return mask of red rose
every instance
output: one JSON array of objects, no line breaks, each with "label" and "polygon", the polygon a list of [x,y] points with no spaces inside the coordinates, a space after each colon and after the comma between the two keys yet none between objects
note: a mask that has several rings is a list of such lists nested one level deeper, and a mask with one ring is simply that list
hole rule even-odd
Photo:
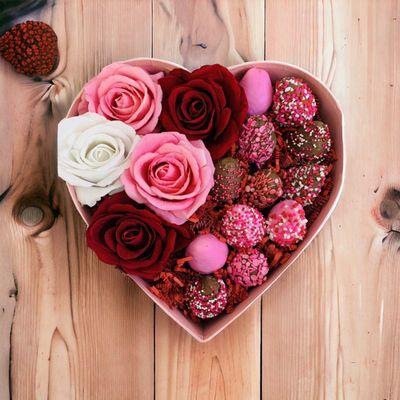
[{"label": "red rose", "polygon": [[124,192],[121,192],[105,198],[94,213],[86,234],[88,246],[95,252],[101,261],[118,266],[128,274],[140,276],[145,279],[155,279],[165,266],[170,256],[173,252],[186,246],[191,238],[189,230],[183,226],[176,226],[163,220],[147,208],[132,201]]},{"label": "red rose", "polygon": [[168,131],[177,131],[184,134],[191,140],[203,139],[214,160],[224,156],[230,148],[238,139],[240,129],[247,115],[248,106],[245,92],[231,72],[225,67],[217,64],[209,66],[204,66],[190,73],[182,69],[174,69],[166,76],[158,81],[162,88],[163,94],[162,110],[160,118],[162,126]]}]

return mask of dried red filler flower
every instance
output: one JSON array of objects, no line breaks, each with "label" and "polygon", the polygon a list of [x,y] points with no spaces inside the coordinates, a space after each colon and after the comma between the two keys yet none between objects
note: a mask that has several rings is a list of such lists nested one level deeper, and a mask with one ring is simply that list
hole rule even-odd
[{"label": "dried red filler flower", "polygon": [[215,204],[207,201],[204,205],[200,207],[192,217],[189,222],[189,226],[193,233],[197,234],[203,232],[209,232],[211,228],[215,222],[215,216],[213,210]]},{"label": "dried red filler flower", "polygon": [[322,209],[328,201],[333,187],[333,178],[330,174],[326,180],[324,185],[322,188],[321,192],[311,205],[309,205],[304,208],[308,222],[307,223],[307,228],[312,225],[312,223],[316,220]]},{"label": "dried red filler flower", "polygon": [[14,67],[17,72],[30,76],[45,76],[51,73],[57,66],[59,56],[57,44],[57,36],[51,27],[45,23],[40,21],[27,21],[16,25],[0,37],[0,53],[6,61],[7,61]]}]

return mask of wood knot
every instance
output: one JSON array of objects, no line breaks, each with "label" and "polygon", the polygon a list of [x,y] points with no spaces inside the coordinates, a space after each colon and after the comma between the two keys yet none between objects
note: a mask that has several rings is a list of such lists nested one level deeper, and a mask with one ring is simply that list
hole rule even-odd
[{"label": "wood knot", "polygon": [[395,200],[389,198],[385,198],[381,203],[379,207],[379,210],[381,217],[387,220],[391,220],[396,218],[399,213],[400,210],[399,205]]},{"label": "wood knot", "polygon": [[389,223],[393,224],[392,223],[398,220],[400,223],[400,191],[393,189],[389,189],[385,195],[383,199],[380,204],[379,209],[380,216]]},{"label": "wood knot", "polygon": [[206,43],[201,42],[201,43],[194,44],[194,46],[199,47],[203,49],[207,49],[207,47],[208,47]]},{"label": "wood knot", "polygon": [[378,222],[386,229],[387,235],[383,238],[382,242],[389,245],[389,246],[394,245],[398,246],[398,244],[400,241],[400,191],[392,188],[387,191],[384,197],[379,205],[379,214],[377,217]]},{"label": "wood knot", "polygon": [[58,210],[54,209],[45,198],[38,196],[33,197],[24,197],[19,200],[14,207],[13,212],[13,216],[16,221],[25,228],[31,230],[31,234],[35,236],[51,228],[53,225],[58,215]]},{"label": "wood knot", "polygon": [[22,223],[28,226],[32,227],[37,225],[43,220],[44,214],[43,210],[38,207],[34,206],[27,206],[27,207],[23,209],[21,213],[21,217]]}]

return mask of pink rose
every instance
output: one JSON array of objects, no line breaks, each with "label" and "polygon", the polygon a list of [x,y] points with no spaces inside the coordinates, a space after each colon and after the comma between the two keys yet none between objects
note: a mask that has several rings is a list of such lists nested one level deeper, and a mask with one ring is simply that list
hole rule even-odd
[{"label": "pink rose", "polygon": [[201,140],[189,141],[185,135],[175,132],[163,132],[144,136],[134,149],[131,156],[130,167],[122,175],[121,180],[129,197],[138,202],[146,205],[167,221],[179,225],[184,224],[198,208],[205,203],[208,194],[214,183],[213,177],[215,169],[209,152]]},{"label": "pink rose", "polygon": [[82,114],[88,111],[97,113],[105,117],[110,120],[119,120],[131,126],[138,134],[143,135],[150,132],[154,132],[161,111],[162,91],[160,85],[156,82],[163,76],[162,72],[152,75],[145,71],[144,69],[121,62],[117,62],[107,66],[96,76],[85,85],[78,108],[78,113]]}]

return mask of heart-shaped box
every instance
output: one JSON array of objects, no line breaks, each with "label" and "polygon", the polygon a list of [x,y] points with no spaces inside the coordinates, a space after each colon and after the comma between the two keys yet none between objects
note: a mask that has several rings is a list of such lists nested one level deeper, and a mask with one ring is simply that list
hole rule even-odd
[{"label": "heart-shaped box", "polygon": [[[248,298],[236,306],[232,313],[222,315],[212,320],[199,323],[194,322],[188,319],[178,310],[169,308],[165,303],[149,291],[149,284],[139,277],[131,276],[132,280],[168,315],[196,339],[200,342],[209,341],[243,313],[279,279],[309,245],[325,224],[336,206],[343,188],[345,165],[345,152],[343,130],[343,117],[341,107],[327,86],[308,72],[298,67],[283,62],[267,61],[255,61],[229,67],[230,71],[239,78],[251,67],[261,68],[267,70],[273,83],[284,76],[293,76],[303,78],[309,85],[320,102],[319,109],[322,120],[329,125],[332,136],[337,159],[334,165],[333,174],[333,188],[329,199],[316,220],[309,229],[305,238],[299,247],[285,264],[275,269],[269,274],[266,282],[260,286],[251,289]],[[175,68],[184,68],[177,64],[167,61],[149,58],[138,58],[125,61],[127,64],[139,66],[151,73],[162,71],[167,72]],[[88,208],[81,205],[78,200],[73,186],[67,185],[75,206],[87,225],[89,224],[91,216]],[[73,102],[66,117],[71,117],[77,115],[78,102],[82,92],[80,92]]]}]

